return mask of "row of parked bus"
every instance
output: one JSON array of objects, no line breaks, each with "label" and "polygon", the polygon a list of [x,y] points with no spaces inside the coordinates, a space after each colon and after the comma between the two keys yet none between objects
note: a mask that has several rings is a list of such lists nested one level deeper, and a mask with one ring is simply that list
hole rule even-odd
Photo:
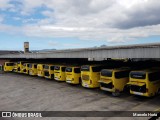
[{"label": "row of parked bus", "polygon": [[11,71],[19,73],[30,74],[28,75],[35,76],[44,77],[48,79],[53,79],[59,81],[65,81],[70,84],[80,84],[84,87],[89,88],[95,88],[100,87],[101,90],[112,92],[113,97],[114,96],[119,96],[121,92],[126,91],[124,90],[129,90],[130,94],[149,97],[154,96],[160,92],[160,69],[158,68],[154,68],[137,70],[133,70],[128,67],[113,68],[108,68],[104,66],[100,65],[92,65],[72,66],[62,65],[31,63],[24,62],[20,61],[22,62],[6,62],[4,66],[4,71],[9,72],[7,71]]}]

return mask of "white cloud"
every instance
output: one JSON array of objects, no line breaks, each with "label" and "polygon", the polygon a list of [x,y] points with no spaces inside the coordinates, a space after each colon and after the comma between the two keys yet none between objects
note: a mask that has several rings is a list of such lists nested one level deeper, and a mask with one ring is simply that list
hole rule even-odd
[{"label": "white cloud", "polygon": [[159,12],[160,10],[160,1],[154,0],[151,1],[147,0],[143,0],[139,2],[136,3],[140,3],[134,5],[129,9],[124,12],[126,16],[126,19],[119,20],[114,23],[114,27],[119,28],[126,29],[130,28],[137,27],[149,26],[156,25],[160,24],[160,18],[158,10]]},{"label": "white cloud", "polygon": [[49,45],[54,47],[58,45],[58,42],[54,41],[51,41],[51,39],[48,43]]},{"label": "white cloud", "polygon": [[[44,6],[50,10],[41,11],[47,18],[41,19],[36,19],[32,18],[24,20],[19,18],[14,17],[17,20],[21,20],[26,24],[21,27],[16,27],[12,26],[4,25],[0,26],[0,31],[13,31],[13,33],[19,33],[23,34],[27,36],[42,37],[76,37],[82,40],[101,40],[111,42],[124,42],[134,40],[141,37],[146,37],[154,35],[160,35],[160,18],[159,14],[160,8],[160,2],[156,0],[148,1],[150,0],[136,0],[132,1],[128,0],[38,0],[38,2],[35,0],[24,0],[18,2],[22,2],[22,6],[19,8],[21,9],[20,13],[23,15],[30,15],[34,13],[35,9],[39,7]],[[10,0],[1,0],[3,5],[0,5],[0,8],[6,9],[14,5],[8,4]],[[34,24],[29,24],[34,21],[38,23]],[[4,2],[4,1],[8,1],[8,2]]]},{"label": "white cloud", "polygon": [[0,18],[0,23],[3,22],[4,19],[1,15]]},{"label": "white cloud", "polygon": [[135,5],[143,4],[144,3],[149,1],[147,0],[132,0],[134,1],[128,0],[117,0],[118,3],[123,6],[127,8],[130,8],[134,6]]},{"label": "white cloud", "polygon": [[46,2],[43,0],[37,0],[39,1],[35,0],[24,0],[22,1],[17,1],[19,2],[23,3],[22,4],[20,13],[23,15],[30,15],[33,11],[34,13],[34,9],[38,7],[42,7],[40,6],[44,5],[42,4]]},{"label": "white cloud", "polygon": [[70,28],[64,27],[59,27],[49,26],[51,27],[45,26],[25,26],[23,29],[24,33],[28,36],[41,37],[77,37],[81,39],[82,40],[101,40],[113,43],[114,42],[119,42],[119,43],[128,41],[143,37],[148,37],[154,35],[160,35],[160,25],[154,25],[156,26],[151,26],[135,28],[126,30],[115,29],[111,28],[97,28],[99,29],[91,28],[74,28],[68,27]]},{"label": "white cloud", "polygon": [[29,19],[22,20],[23,23],[28,23],[37,22],[41,20],[39,19],[29,18]]},{"label": "white cloud", "polygon": [[5,10],[13,7],[13,5],[9,3],[11,0],[0,0],[0,8],[1,10]]},{"label": "white cloud", "polygon": [[13,20],[19,21],[23,19],[19,17],[13,17]]},{"label": "white cloud", "polygon": [[23,34],[21,29],[23,28],[7,25],[1,24],[0,25],[0,32],[6,32],[4,33],[14,34],[18,35]]}]

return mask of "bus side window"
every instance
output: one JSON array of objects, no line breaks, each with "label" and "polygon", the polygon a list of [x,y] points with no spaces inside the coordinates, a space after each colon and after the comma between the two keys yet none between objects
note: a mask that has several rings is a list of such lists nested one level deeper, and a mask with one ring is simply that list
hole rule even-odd
[{"label": "bus side window", "polygon": [[155,73],[150,73],[149,76],[149,81],[153,81],[160,80],[160,72],[153,72]]},{"label": "bus side window", "polygon": [[115,72],[115,78],[117,78],[117,79],[129,77],[129,71],[122,71],[120,72]]},{"label": "bus side window", "polygon": [[62,72],[65,72],[66,67],[62,67]]},{"label": "bus side window", "polygon": [[74,71],[76,73],[80,73],[80,68],[75,68]]}]

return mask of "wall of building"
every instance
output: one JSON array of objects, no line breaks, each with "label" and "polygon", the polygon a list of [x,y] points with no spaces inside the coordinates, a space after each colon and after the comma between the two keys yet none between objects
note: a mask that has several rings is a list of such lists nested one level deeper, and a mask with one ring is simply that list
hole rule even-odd
[{"label": "wall of building", "polygon": [[4,63],[10,61],[8,60],[0,60],[0,65],[4,65]]}]

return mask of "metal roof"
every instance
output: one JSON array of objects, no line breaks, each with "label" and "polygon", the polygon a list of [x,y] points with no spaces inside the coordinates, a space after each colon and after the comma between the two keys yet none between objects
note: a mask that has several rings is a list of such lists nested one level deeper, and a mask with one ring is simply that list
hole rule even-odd
[{"label": "metal roof", "polygon": [[130,45],[112,46],[102,47],[90,48],[72,49],[60,50],[56,50],[52,52],[38,53],[30,53],[20,54],[16,54],[0,55],[0,58],[11,58],[9,59],[16,58],[25,58],[29,59],[31,58],[35,59],[48,58],[80,58],[97,59],[115,58],[160,58],[160,43],[151,43],[149,44],[140,44]]}]

